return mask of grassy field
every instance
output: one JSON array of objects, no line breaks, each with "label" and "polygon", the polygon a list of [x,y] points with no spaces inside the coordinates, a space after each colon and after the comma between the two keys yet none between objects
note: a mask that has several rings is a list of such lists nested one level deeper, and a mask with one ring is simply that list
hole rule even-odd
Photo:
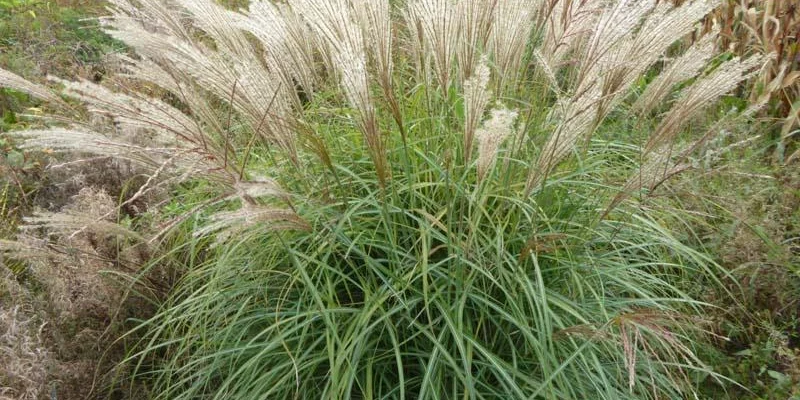
[{"label": "grassy field", "polygon": [[[117,3],[105,34],[96,18],[111,14],[100,1],[0,0],[0,96],[0,399],[83,398],[182,399],[320,398],[765,399],[800,399],[800,200],[798,10],[779,2],[756,1],[746,10],[737,2],[676,1],[680,6],[591,2],[570,8],[561,2],[412,0],[406,1],[294,0],[284,7],[261,2],[239,15],[206,1]],[[246,7],[246,1],[223,3],[230,11]]]}]

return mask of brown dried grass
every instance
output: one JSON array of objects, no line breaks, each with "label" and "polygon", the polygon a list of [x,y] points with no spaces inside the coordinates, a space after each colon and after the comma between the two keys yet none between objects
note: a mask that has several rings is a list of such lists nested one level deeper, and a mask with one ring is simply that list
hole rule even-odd
[{"label": "brown dried grass", "polygon": [[788,0],[727,0],[706,22],[706,30],[715,25],[721,27],[719,47],[738,56],[757,54],[769,55],[770,59],[760,73],[743,84],[742,91],[749,94],[751,102],[764,101],[770,104],[763,117],[774,119],[776,128],[780,133],[780,142],[776,156],[777,160],[788,164],[800,159],[800,148],[791,153],[791,147],[796,145],[800,126],[800,45],[797,40],[800,36],[800,6],[797,2]]},{"label": "brown dried grass", "polygon": [[[8,242],[0,243],[0,249],[9,255],[27,259],[26,280],[35,282],[35,291],[19,284],[16,277],[0,263],[0,271],[6,273],[0,280],[0,338],[0,399],[37,399],[55,394],[59,399],[80,399],[108,396],[107,388],[117,372],[117,361],[124,356],[124,344],[116,341],[126,319],[147,312],[147,307],[137,300],[129,298],[126,287],[110,277],[109,272],[130,272],[125,269],[142,263],[143,253],[119,238],[119,233],[106,229],[118,216],[117,201],[101,189],[84,188],[56,213],[45,213],[39,218],[28,218],[15,248],[8,248]],[[121,398],[131,398],[129,393]]]}]

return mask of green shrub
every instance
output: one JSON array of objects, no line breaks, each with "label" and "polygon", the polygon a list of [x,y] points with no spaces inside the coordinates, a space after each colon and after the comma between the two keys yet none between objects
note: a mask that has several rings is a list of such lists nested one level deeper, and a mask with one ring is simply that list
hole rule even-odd
[{"label": "green shrub", "polygon": [[[761,58],[712,60],[714,33],[669,61],[661,58],[677,39],[690,32],[715,4],[698,0],[677,8],[653,2],[555,2],[555,10],[534,0],[484,1],[417,0],[400,3],[366,0],[293,0],[281,5],[255,1],[245,14],[230,12],[210,1],[186,0],[174,2],[119,0],[107,32],[140,54],[118,60],[131,79],[145,82],[137,92],[114,91],[90,82],[63,82],[63,95],[83,101],[92,112],[114,117],[114,129],[73,126],[20,132],[27,146],[123,158],[149,179],[124,205],[166,187],[182,195],[158,214],[166,220],[146,243],[162,243],[154,264],[179,263],[184,273],[157,314],[130,334],[144,337],[130,357],[137,378],[150,380],[159,399],[337,398],[678,398],[692,394],[699,376],[716,376],[694,354],[703,343],[700,317],[705,306],[683,283],[716,285],[717,268],[711,260],[681,243],[665,226],[682,222],[682,212],[663,209],[650,197],[666,179],[688,168],[687,161],[721,126],[688,129],[709,106],[759,67]],[[0,84],[43,98],[68,111],[72,106],[49,90],[2,71]],[[153,84],[170,94],[162,99],[152,96]]]}]

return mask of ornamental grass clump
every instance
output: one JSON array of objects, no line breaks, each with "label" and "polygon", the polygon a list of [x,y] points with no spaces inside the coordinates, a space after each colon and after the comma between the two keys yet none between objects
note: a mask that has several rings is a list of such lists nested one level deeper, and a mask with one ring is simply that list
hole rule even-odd
[{"label": "ornamental grass clump", "polygon": [[[715,33],[685,50],[683,54],[703,54],[686,66],[672,45],[694,29],[719,1],[695,0],[677,7],[659,1],[483,0],[325,0],[253,1],[247,9],[230,11],[209,0],[111,0],[110,16],[103,21],[109,34],[134,49],[136,56],[119,56],[123,80],[140,91],[56,80],[60,94],[2,71],[0,84],[49,100],[63,112],[53,128],[16,133],[31,147],[125,159],[147,178],[128,202],[165,188],[188,200],[150,207],[164,221],[138,234],[158,263],[182,264],[183,275],[154,316],[129,334],[141,339],[129,356],[137,380],[148,380],[162,399],[352,398],[471,399],[681,398],[692,394],[697,371],[714,376],[694,354],[703,334],[698,316],[705,305],[693,298],[689,282],[713,282],[718,272],[710,259],[682,243],[665,225],[680,222],[681,212],[662,211],[649,195],[671,176],[687,169],[693,150],[711,137],[714,129],[698,131],[704,109],[758,69],[762,58],[706,57]],[[71,118],[80,102],[87,112],[113,118],[113,127],[93,130]],[[167,94],[154,99],[154,87]]]}]

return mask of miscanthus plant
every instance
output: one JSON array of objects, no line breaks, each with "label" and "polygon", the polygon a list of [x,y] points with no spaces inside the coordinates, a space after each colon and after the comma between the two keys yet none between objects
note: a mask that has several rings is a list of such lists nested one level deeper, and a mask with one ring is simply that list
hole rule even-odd
[{"label": "miscanthus plant", "polygon": [[[253,1],[246,10],[230,11],[209,0],[112,0],[111,16],[103,20],[109,33],[135,50],[135,56],[119,57],[124,79],[139,91],[52,79],[62,87],[60,94],[2,71],[0,84],[49,101],[60,112],[54,128],[17,133],[29,147],[127,160],[148,178],[131,199],[165,188],[177,189],[191,200],[145,240],[167,258],[185,263],[184,275],[156,315],[133,332],[143,338],[129,358],[137,378],[150,380],[159,399],[397,398],[402,399],[573,399],[680,398],[693,394],[694,376],[711,373],[694,354],[702,334],[698,317],[705,305],[692,297],[691,282],[714,282],[714,263],[676,238],[666,223],[681,223],[681,211],[660,209],[649,197],[670,177],[691,167],[692,154],[738,112],[710,122],[706,109],[758,69],[763,59],[715,56],[715,30],[688,48],[677,45],[719,2],[694,0],[677,7],[652,0],[323,0]],[[113,129],[94,129],[75,120],[76,99],[91,113],[113,118]],[[73,219],[76,229],[88,222]]]}]

